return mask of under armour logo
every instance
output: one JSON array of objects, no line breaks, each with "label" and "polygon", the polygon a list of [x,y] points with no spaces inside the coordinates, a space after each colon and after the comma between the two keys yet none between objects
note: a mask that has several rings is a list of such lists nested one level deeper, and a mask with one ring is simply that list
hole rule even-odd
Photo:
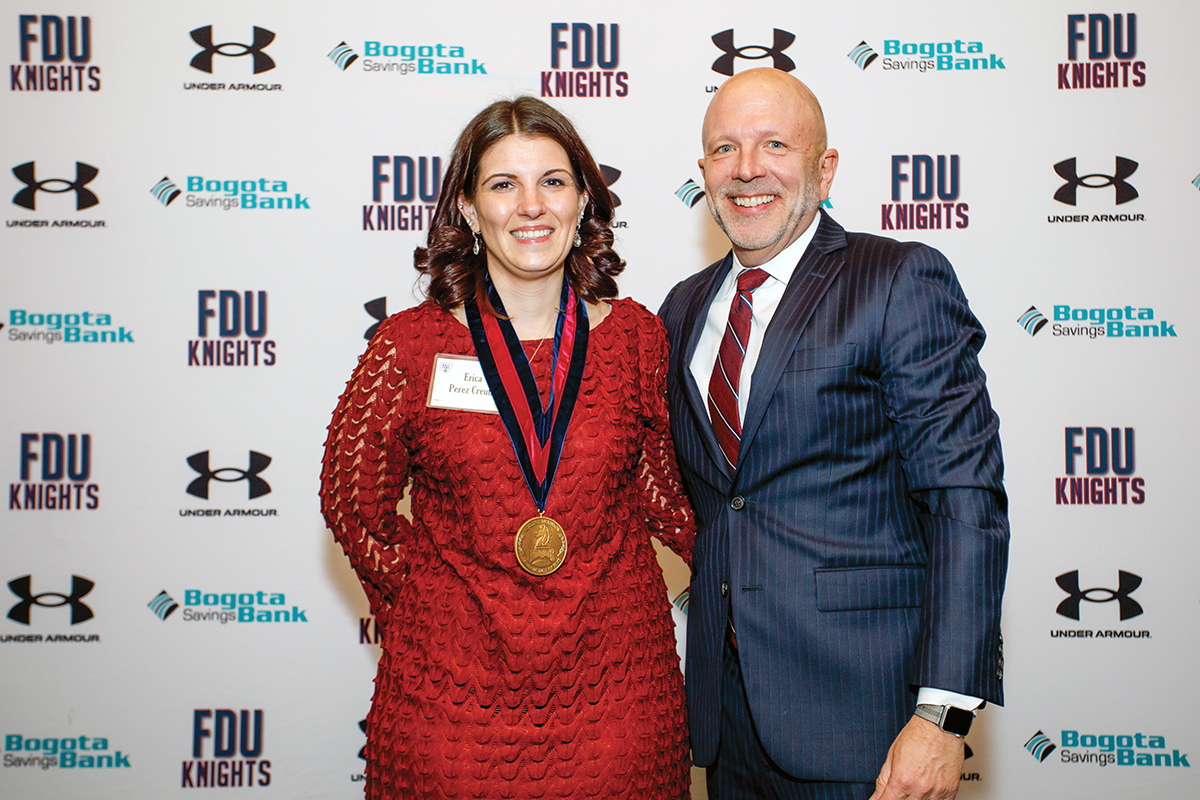
[{"label": "under armour logo", "polygon": [[[17,192],[12,203],[35,211],[36,195],[38,191],[56,194],[72,191],[76,192],[76,209],[81,210],[97,205],[99,201],[96,195],[84,187],[98,175],[99,169],[81,162],[76,162],[76,176],[73,182],[62,179],[48,179],[37,181],[35,174],[35,162],[30,161],[13,168],[12,173],[27,187]],[[61,184],[61,187],[47,188],[46,184]]]},{"label": "under armour logo", "polygon": [[[773,68],[787,72],[794,70],[796,65],[791,58],[782,52],[794,42],[795,34],[779,29],[773,29],[774,40],[772,47],[768,48],[761,45],[751,45],[735,48],[733,28],[717,33],[711,37],[714,44],[725,53],[713,62],[712,71],[731,77],[734,73],[734,63],[737,58],[755,60],[771,57]],[[747,51],[758,51],[752,53]]]},{"label": "under armour logo", "polygon": [[[1072,206],[1076,206],[1076,194],[1079,187],[1094,189],[1114,186],[1117,206],[1137,198],[1139,194],[1135,187],[1125,181],[1131,175],[1138,169],[1138,162],[1118,156],[1115,159],[1115,171],[1114,175],[1090,174],[1081,176],[1077,175],[1076,158],[1067,159],[1054,165],[1054,171],[1067,182],[1054,193],[1054,200]],[[1087,183],[1091,179],[1104,179],[1103,183]]]},{"label": "under armour logo", "polygon": [[[31,575],[25,575],[9,582],[8,587],[20,600],[7,614],[8,618],[25,625],[30,624],[30,612],[34,605],[51,608],[69,605],[71,609],[70,625],[75,625],[94,617],[93,611],[81,600],[94,588],[94,582],[85,578],[73,575],[71,594],[67,595],[57,592],[45,592],[35,595],[31,592]],[[42,598],[57,598],[59,602],[46,602]]]},{"label": "under armour logo", "polygon": [[[1119,608],[1119,616],[1122,621],[1141,615],[1143,610],[1140,604],[1129,596],[1139,587],[1143,579],[1135,574],[1119,570],[1118,588],[1116,590],[1100,587],[1081,590],[1079,584],[1078,569],[1058,576],[1055,581],[1069,596],[1058,605],[1056,612],[1060,615],[1075,620],[1080,620],[1080,602],[1084,601],[1101,603],[1117,601]],[[1092,597],[1093,592],[1108,596]]]},{"label": "under armour logo", "polygon": [[364,308],[370,316],[377,321],[366,330],[364,337],[368,341],[372,339],[377,331],[381,323],[387,318],[386,303],[386,297],[380,297],[364,303]]},{"label": "under armour logo", "polygon": [[[253,74],[258,74],[273,69],[275,65],[274,59],[261,51],[273,42],[276,34],[268,30],[254,26],[253,31],[253,43],[249,45],[235,42],[230,42],[213,45],[212,25],[191,30],[190,35],[204,50],[194,56],[190,64],[194,68],[212,74],[212,60],[214,55],[232,57],[253,56]],[[241,48],[241,52],[226,52],[225,48]]]},{"label": "under armour logo", "polygon": [[[619,169],[603,164],[599,164],[598,166],[606,187],[610,187],[619,179],[622,173]],[[615,192],[612,192],[610,188],[610,195],[614,209],[621,205],[621,200]]]},{"label": "under armour logo", "polygon": [[[266,481],[258,476],[272,461],[270,456],[251,450],[249,454],[249,464],[246,470],[230,467],[220,468],[213,470],[209,468],[209,451],[204,451],[188,457],[186,462],[201,476],[190,483],[186,491],[190,494],[206,500],[209,498],[209,485],[212,480],[223,482],[237,482],[246,479],[249,483],[249,500],[271,493],[271,487]],[[236,477],[226,477],[223,473],[231,474]]]}]

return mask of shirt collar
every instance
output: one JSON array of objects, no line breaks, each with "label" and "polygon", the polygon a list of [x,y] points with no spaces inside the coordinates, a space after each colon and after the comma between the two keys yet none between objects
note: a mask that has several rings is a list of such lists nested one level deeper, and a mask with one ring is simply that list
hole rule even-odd
[{"label": "shirt collar", "polygon": [[[770,260],[758,267],[767,272],[770,276],[786,285],[789,281],[804,252],[813,238],[822,216],[817,214],[806,230],[802,233],[798,239]],[[737,276],[746,268],[739,262],[735,251],[733,255],[734,269],[730,272],[735,281]]]}]

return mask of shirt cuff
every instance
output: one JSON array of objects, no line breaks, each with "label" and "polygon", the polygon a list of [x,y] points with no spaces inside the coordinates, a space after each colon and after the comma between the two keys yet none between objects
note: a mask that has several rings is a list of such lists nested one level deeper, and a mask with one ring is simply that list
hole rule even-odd
[{"label": "shirt cuff", "polygon": [[976,710],[984,704],[983,699],[953,692],[929,687],[919,687],[917,699],[917,704],[950,705],[966,710]]}]

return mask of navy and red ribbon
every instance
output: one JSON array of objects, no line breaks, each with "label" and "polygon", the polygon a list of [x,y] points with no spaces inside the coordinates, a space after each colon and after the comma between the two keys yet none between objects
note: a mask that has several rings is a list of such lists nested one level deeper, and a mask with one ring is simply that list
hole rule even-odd
[{"label": "navy and red ribbon", "polygon": [[482,316],[475,296],[468,297],[464,306],[473,343],[492,396],[510,439],[529,490],[539,511],[544,511],[580,388],[586,359],[589,325],[586,307],[564,276],[559,315],[555,326],[551,388],[548,406],[544,406],[526,354],[511,322],[503,317],[505,313],[501,299],[490,279],[487,283],[488,298],[499,316]]}]

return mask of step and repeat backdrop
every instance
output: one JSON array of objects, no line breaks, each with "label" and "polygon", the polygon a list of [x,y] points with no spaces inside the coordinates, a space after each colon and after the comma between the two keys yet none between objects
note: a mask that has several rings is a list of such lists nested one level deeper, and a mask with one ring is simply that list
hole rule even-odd
[{"label": "step and repeat backdrop", "polygon": [[[1182,0],[1137,0],[1123,5],[1027,0],[985,7],[945,1],[817,3],[584,4],[225,2],[142,3],[35,0],[2,5],[0,174],[0,473],[8,490],[0,521],[0,795],[8,799],[163,797],[229,793],[286,798],[357,797],[379,634],[357,581],[323,524],[316,494],[326,423],[358,355],[380,319],[421,301],[411,251],[424,241],[451,146],[463,124],[489,101],[524,93],[547,99],[577,122],[615,194],[617,247],[629,263],[620,290],[654,309],[674,283],[724,254],[727,244],[709,218],[697,163],[702,112],[721,81],[747,68],[770,65],[802,77],[822,101],[841,164],[826,210],[847,228],[931,243],[949,256],[989,336],[982,358],[1002,425],[1013,536],[1004,622],[1008,706],[986,709],[969,738],[961,798],[1194,798],[1193,760],[1200,767],[1196,662],[1200,656],[1200,550],[1195,533],[1200,345],[1200,136],[1200,77],[1193,52],[1200,8]],[[664,553],[664,594],[687,586],[686,568]]]}]

